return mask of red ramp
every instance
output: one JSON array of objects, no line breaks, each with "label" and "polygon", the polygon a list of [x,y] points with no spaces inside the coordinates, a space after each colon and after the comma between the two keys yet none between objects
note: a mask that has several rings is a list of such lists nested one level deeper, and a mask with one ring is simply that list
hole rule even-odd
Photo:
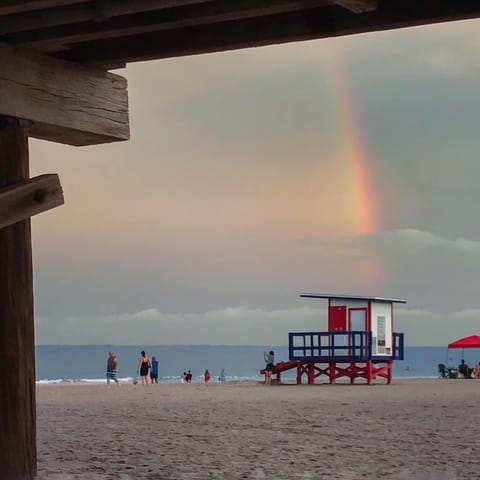
[{"label": "red ramp", "polygon": [[[276,364],[275,363],[272,373],[277,375],[277,379],[280,380],[280,373],[294,368],[297,368],[298,361],[296,360],[290,360],[292,361],[280,362]],[[266,371],[267,370],[264,369],[260,370],[260,374],[265,375]]]}]

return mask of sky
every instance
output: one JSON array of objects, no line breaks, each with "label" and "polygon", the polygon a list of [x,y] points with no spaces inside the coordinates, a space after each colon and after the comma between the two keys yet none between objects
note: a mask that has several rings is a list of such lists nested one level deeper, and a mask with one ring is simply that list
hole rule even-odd
[{"label": "sky", "polygon": [[131,141],[77,148],[35,140],[30,141],[31,175],[58,172],[64,190],[66,205],[33,218],[34,277],[37,344],[217,344],[286,345],[289,331],[326,331],[326,301],[298,298],[303,292],[384,296],[408,299],[406,305],[395,309],[395,331],[406,333],[406,345],[443,345],[456,338],[480,332],[480,224],[478,220],[480,161],[480,96],[480,24],[477,20],[133,64],[117,72],[129,81]]}]

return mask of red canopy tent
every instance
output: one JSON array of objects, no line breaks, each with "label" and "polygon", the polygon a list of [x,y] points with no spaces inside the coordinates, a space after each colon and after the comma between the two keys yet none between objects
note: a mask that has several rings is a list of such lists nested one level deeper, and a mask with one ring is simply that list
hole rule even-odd
[{"label": "red canopy tent", "polygon": [[448,344],[448,348],[480,348],[480,336],[478,335],[474,335],[456,340],[455,341]]},{"label": "red canopy tent", "polygon": [[[448,359],[448,350],[451,348],[462,348],[462,363],[463,365],[464,348],[480,348],[480,335],[473,335],[471,336],[465,337],[454,341],[448,344],[447,353],[447,361]],[[467,364],[466,369],[466,373],[462,372],[468,379],[472,373],[469,373],[475,369],[470,369]],[[449,378],[451,378],[450,375],[450,367],[449,370]],[[479,375],[476,372],[475,375]],[[460,365],[459,368],[460,371]]]}]

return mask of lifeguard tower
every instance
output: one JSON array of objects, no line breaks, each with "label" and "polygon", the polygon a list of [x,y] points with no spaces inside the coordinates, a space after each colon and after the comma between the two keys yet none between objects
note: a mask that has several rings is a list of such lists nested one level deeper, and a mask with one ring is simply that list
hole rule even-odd
[{"label": "lifeguard tower", "polygon": [[313,384],[316,378],[326,374],[331,384],[340,378],[347,377],[353,385],[356,378],[364,378],[369,385],[375,378],[384,378],[390,384],[392,377],[393,360],[403,360],[404,350],[404,334],[393,332],[393,303],[406,303],[406,300],[393,298],[319,294],[301,294],[303,298],[328,299],[328,331],[312,332],[289,332],[289,361],[276,364],[272,373],[280,380],[281,372],[295,368],[297,372],[296,379],[298,384],[302,383],[302,378],[306,374],[308,384]]}]

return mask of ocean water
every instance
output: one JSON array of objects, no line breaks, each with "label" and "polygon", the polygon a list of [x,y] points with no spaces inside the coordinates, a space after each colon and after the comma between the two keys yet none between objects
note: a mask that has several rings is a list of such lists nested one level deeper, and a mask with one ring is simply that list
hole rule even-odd
[{"label": "ocean water", "polygon": [[[118,376],[120,380],[129,381],[135,376],[141,349],[145,350],[149,356],[155,355],[159,362],[159,382],[178,382],[182,372],[190,369],[193,374],[193,381],[202,381],[204,371],[208,368],[212,376],[212,381],[218,381],[221,369],[225,368],[227,380],[261,380],[259,370],[264,367],[263,351],[274,349],[276,362],[288,359],[288,347],[284,346],[185,346],[116,346],[106,345],[84,346],[36,346],[36,378],[38,383],[69,382],[79,381],[94,382],[104,381],[108,351],[113,350],[119,359]],[[394,378],[431,378],[437,376],[437,367],[440,362],[450,366],[457,366],[462,358],[462,350],[448,350],[443,347],[405,347],[405,360],[394,362]],[[466,349],[463,357],[470,366],[474,366],[480,359],[480,349]],[[282,374],[282,378],[294,380],[296,373],[293,369]]]}]

